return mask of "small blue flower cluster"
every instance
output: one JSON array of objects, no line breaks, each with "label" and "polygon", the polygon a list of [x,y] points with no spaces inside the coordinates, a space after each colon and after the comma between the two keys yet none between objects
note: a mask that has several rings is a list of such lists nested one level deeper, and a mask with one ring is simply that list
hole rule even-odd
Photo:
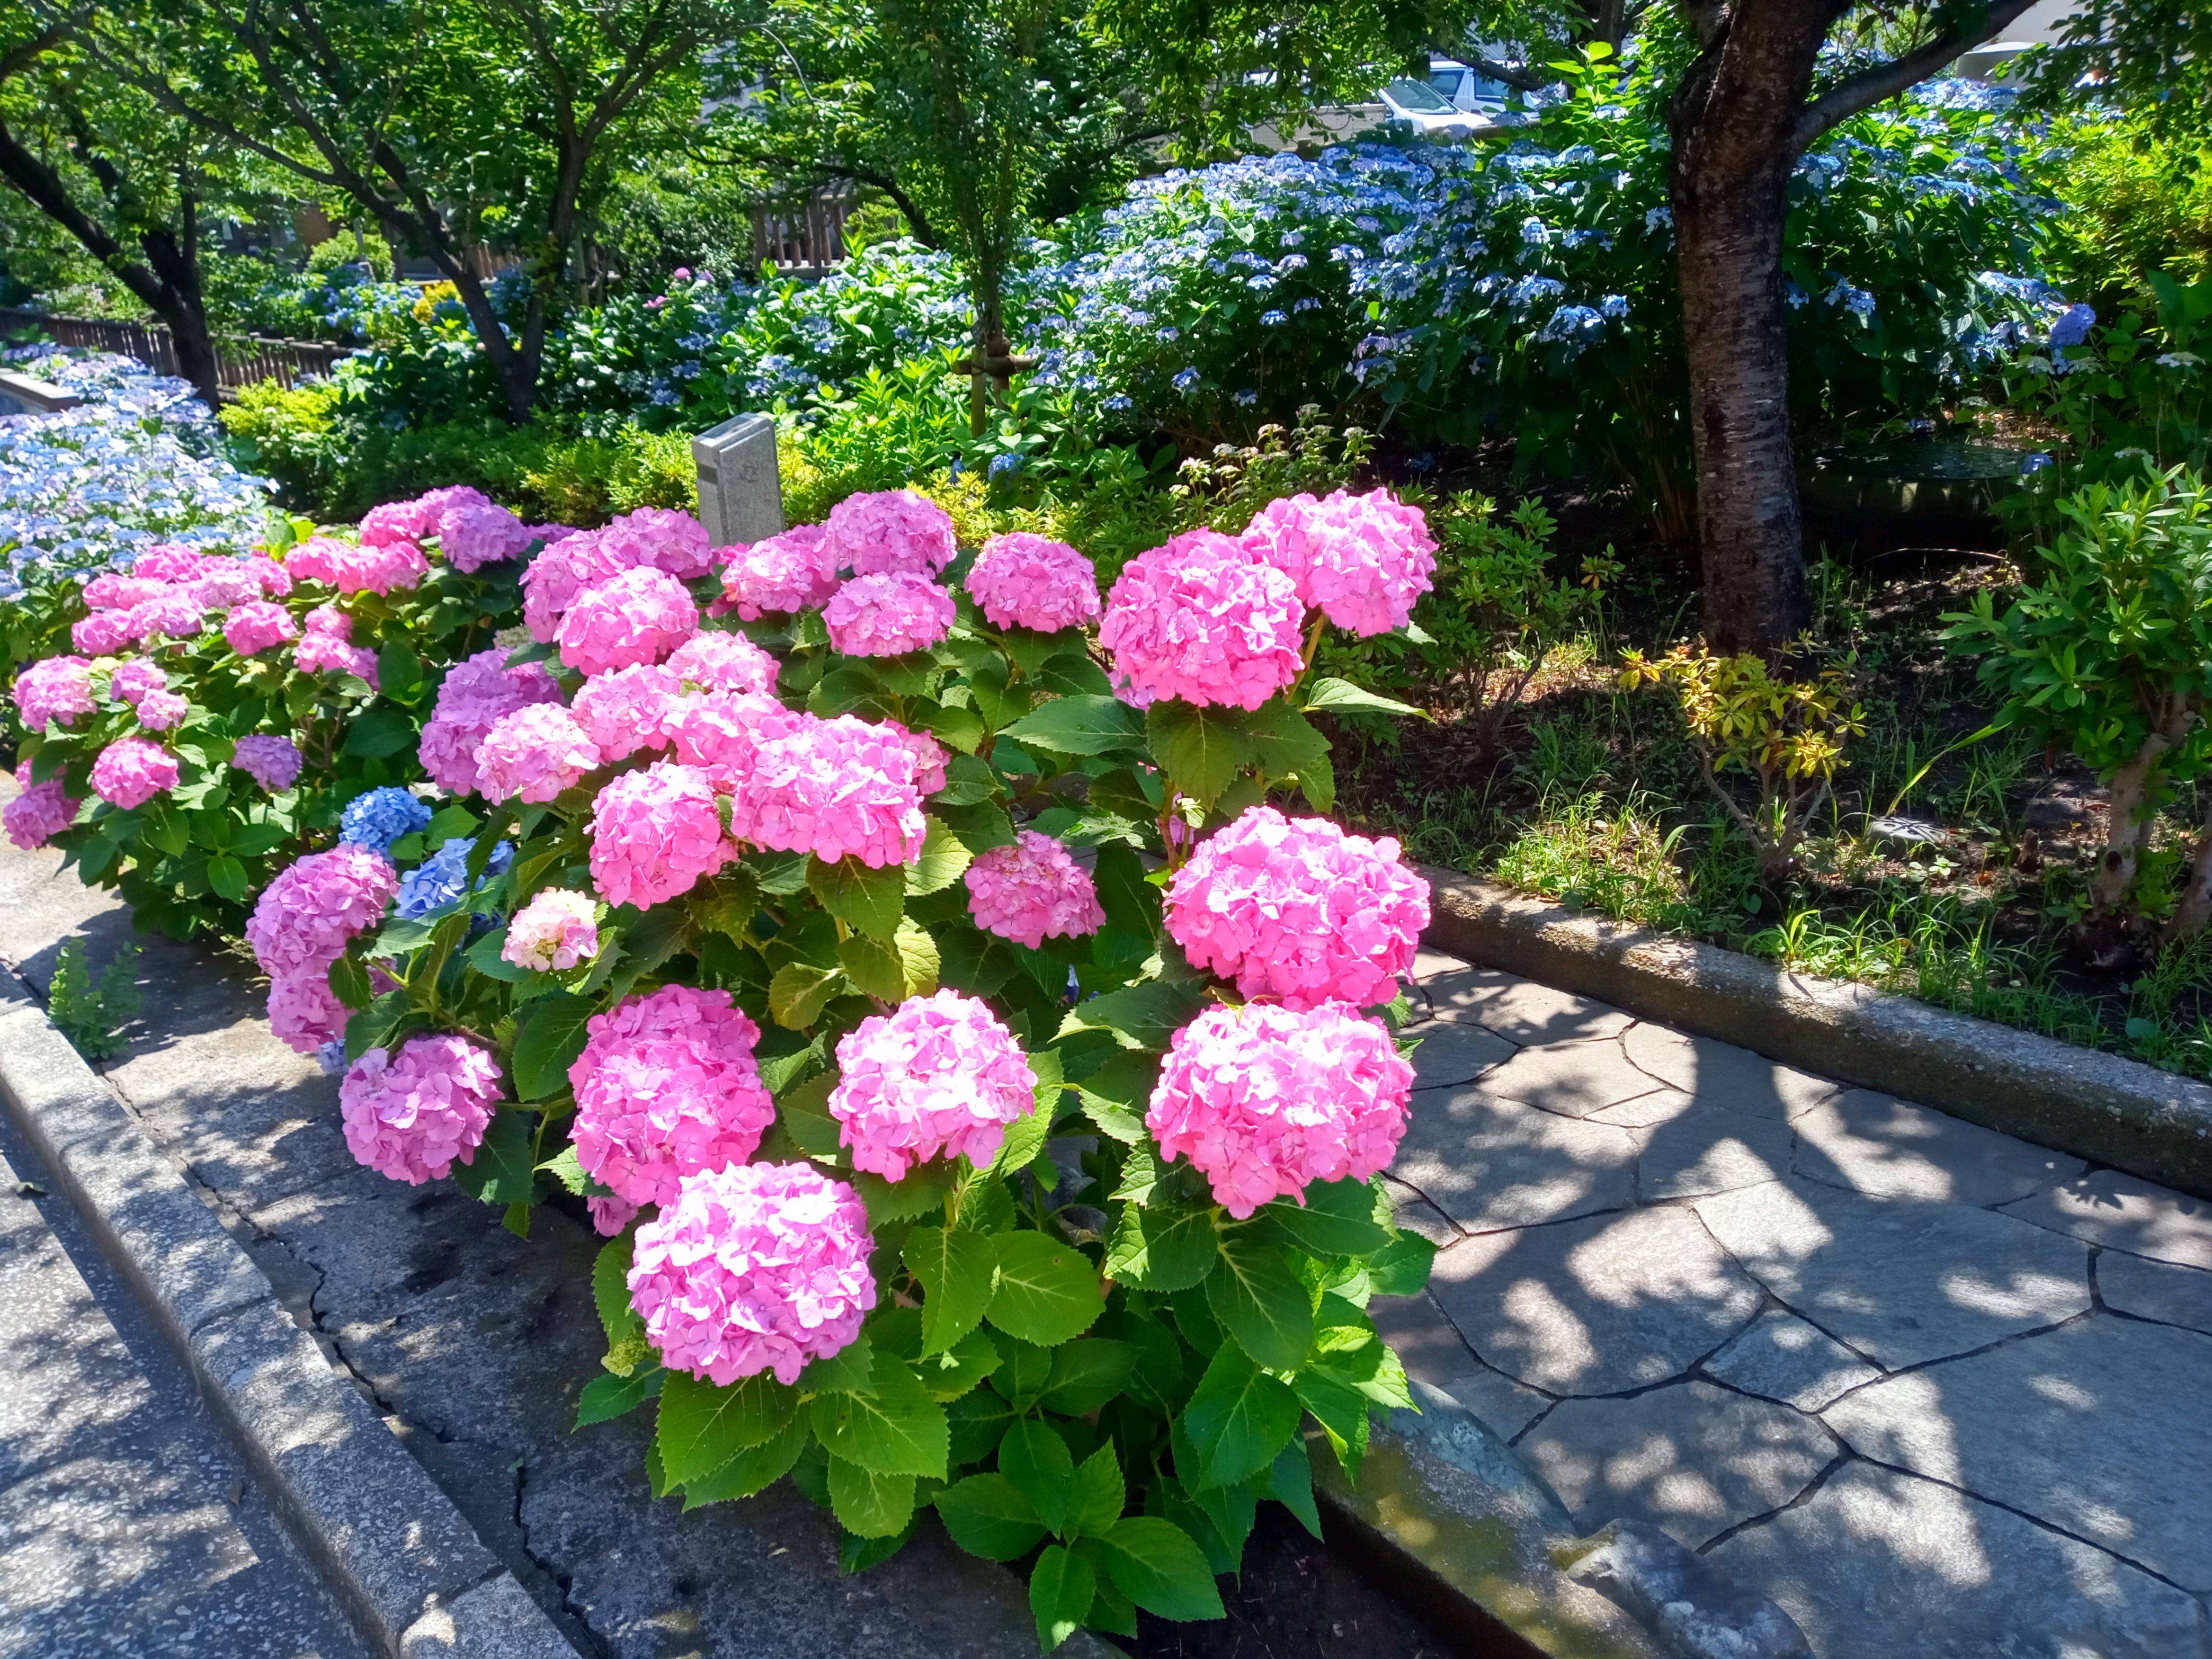
[{"label": "small blue flower cluster", "polygon": [[[418,919],[447,908],[460,901],[466,889],[466,862],[475,844],[474,838],[456,838],[445,842],[419,865],[402,876],[395,903],[395,913],[402,918]],[[487,877],[505,873],[513,858],[513,843],[502,841],[495,844],[487,861]]]},{"label": "small blue flower cluster", "polygon": [[430,806],[401,787],[385,787],[369,790],[348,803],[341,816],[340,834],[343,842],[382,854],[387,853],[394,842],[427,828],[433,816]]}]

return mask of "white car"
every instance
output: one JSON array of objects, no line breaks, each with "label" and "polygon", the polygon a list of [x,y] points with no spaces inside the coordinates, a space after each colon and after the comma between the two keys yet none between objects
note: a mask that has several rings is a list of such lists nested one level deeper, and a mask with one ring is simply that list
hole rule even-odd
[{"label": "white car", "polygon": [[1441,97],[1458,110],[1483,116],[1492,122],[1507,112],[1515,90],[1504,82],[1482,75],[1469,65],[1449,58],[1433,58],[1430,60],[1429,83]]},{"label": "white car", "polygon": [[1391,81],[1378,94],[1389,119],[1407,123],[1421,136],[1462,138],[1492,128],[1513,124],[1508,107],[1510,90],[1502,82],[1481,76],[1471,67],[1450,59],[1431,58],[1427,80],[1403,77]]}]

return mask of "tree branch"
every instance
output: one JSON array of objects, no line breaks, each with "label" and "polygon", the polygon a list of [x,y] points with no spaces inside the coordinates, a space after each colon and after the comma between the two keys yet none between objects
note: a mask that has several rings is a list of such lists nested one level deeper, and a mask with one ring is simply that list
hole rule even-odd
[{"label": "tree branch", "polygon": [[1911,88],[1971,48],[1994,38],[2032,6],[2033,0],[1993,0],[1979,28],[1948,33],[1887,64],[1872,67],[1846,78],[1811,101],[1798,116],[1790,137],[1793,153],[1801,154],[1843,121]]},{"label": "tree branch", "polygon": [[37,36],[21,43],[0,57],[0,82],[3,82],[27,69],[46,52],[66,39],[71,32],[66,25],[55,22]]},{"label": "tree branch", "polygon": [[1534,92],[1541,90],[1547,82],[1539,73],[1524,67],[1517,67],[1468,52],[1467,46],[1431,36],[1426,43],[1431,54],[1450,58],[1475,70],[1479,74],[1522,91]]}]

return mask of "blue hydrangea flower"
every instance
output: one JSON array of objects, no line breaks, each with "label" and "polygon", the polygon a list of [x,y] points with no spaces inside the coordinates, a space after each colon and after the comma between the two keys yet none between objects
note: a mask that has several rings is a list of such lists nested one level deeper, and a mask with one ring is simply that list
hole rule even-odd
[{"label": "blue hydrangea flower", "polygon": [[1019,470],[1024,463],[1021,454],[1012,453],[1002,453],[992,458],[988,469],[988,477],[996,478]]},{"label": "blue hydrangea flower", "polygon": [[1262,313],[1259,319],[1263,325],[1273,327],[1280,325],[1287,321],[1286,313],[1279,309],[1271,309]]},{"label": "blue hydrangea flower", "polygon": [[342,841],[386,854],[394,842],[407,835],[424,830],[432,819],[432,809],[403,787],[388,787],[374,789],[355,798],[344,809],[340,823]]},{"label": "blue hydrangea flower", "polygon": [[1876,302],[1874,295],[1839,277],[1829,291],[1823,297],[1826,304],[1840,307],[1863,320],[1871,319],[1875,309]]},{"label": "blue hydrangea flower", "polygon": [[2094,308],[2086,304],[2075,304],[2069,307],[2051,325],[2048,338],[2050,347],[2056,349],[2081,345],[2098,319]]},{"label": "blue hydrangea flower", "polygon": [[340,1076],[349,1068],[345,1055],[345,1042],[343,1037],[331,1039],[319,1046],[316,1051],[316,1057],[319,1069],[326,1076]]},{"label": "blue hydrangea flower", "polygon": [[[402,876],[395,907],[398,916],[417,919],[449,908],[462,898],[468,858],[475,844],[474,838],[457,838],[447,842],[420,865]],[[513,844],[503,841],[495,845],[488,861],[487,875],[504,873],[513,858]]]},{"label": "blue hydrangea flower", "polygon": [[1234,401],[1237,405],[1249,407],[1257,404],[1258,394],[1255,389],[1248,387],[1238,390],[1234,395]]},{"label": "blue hydrangea flower", "polygon": [[1188,395],[1198,383],[1200,378],[1200,371],[1193,365],[1185,368],[1172,377],[1172,383],[1176,390]]}]

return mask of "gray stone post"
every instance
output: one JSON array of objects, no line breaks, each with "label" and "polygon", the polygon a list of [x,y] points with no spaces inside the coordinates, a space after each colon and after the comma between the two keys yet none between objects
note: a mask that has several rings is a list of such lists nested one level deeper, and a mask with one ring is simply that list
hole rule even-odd
[{"label": "gray stone post", "polygon": [[757,413],[738,416],[694,437],[692,447],[697,474],[700,516],[714,547],[755,543],[785,529],[774,418]]}]

